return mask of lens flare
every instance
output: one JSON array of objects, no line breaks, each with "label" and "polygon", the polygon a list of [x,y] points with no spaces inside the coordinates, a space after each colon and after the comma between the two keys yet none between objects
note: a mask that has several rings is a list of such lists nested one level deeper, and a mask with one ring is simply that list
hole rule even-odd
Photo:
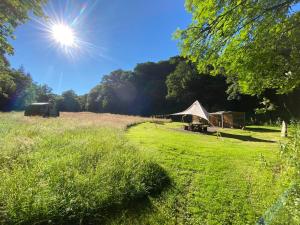
[{"label": "lens flare", "polygon": [[[107,48],[103,46],[99,45],[99,43],[102,39],[98,34],[100,28],[97,28],[97,32],[92,28],[88,17],[100,0],[86,0],[84,4],[79,4],[69,0],[66,1],[58,1],[62,4],[54,4],[54,1],[50,1],[43,9],[45,16],[43,18],[32,16],[31,19],[37,24],[36,28],[42,33],[42,37],[47,41],[47,46],[55,50],[60,53],[64,53],[68,58],[75,61],[81,59],[81,56],[88,56],[98,60],[104,60],[114,61],[110,57],[106,55]],[[97,35],[98,44],[94,45],[89,39],[94,39]]]},{"label": "lens flare", "polygon": [[75,44],[75,36],[74,32],[68,25],[62,24],[53,24],[51,28],[51,33],[54,40],[64,47],[73,47]]}]

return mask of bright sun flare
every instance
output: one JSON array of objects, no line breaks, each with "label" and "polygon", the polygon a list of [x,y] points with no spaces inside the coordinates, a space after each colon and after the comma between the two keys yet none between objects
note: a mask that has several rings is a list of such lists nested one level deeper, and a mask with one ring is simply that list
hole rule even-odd
[{"label": "bright sun flare", "polygon": [[70,47],[74,46],[75,42],[75,36],[73,30],[68,26],[64,24],[54,24],[51,28],[51,32],[54,39],[56,41],[61,45],[65,47]]}]

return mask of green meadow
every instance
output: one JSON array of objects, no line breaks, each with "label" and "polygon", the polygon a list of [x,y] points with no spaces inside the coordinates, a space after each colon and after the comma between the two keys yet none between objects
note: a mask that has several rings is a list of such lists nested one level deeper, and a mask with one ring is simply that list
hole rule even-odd
[{"label": "green meadow", "polygon": [[169,181],[165,171],[156,163],[145,158],[136,147],[129,143],[124,136],[122,129],[117,127],[140,119],[132,117],[126,117],[122,120],[117,116],[104,116],[109,122],[113,117],[116,127],[112,120],[108,123],[102,122],[103,116],[98,117],[91,114],[85,114],[86,120],[80,120],[80,115],[67,114],[58,119],[26,118],[20,113],[0,113],[0,175],[1,179],[0,188],[0,223],[5,224],[100,224],[107,223],[129,205],[152,194],[160,192]]},{"label": "green meadow", "polygon": [[0,0],[0,225],[300,225],[300,25],[300,0],[184,0],[118,1]]},{"label": "green meadow", "polygon": [[288,185],[288,180],[281,169],[281,165],[279,157],[279,129],[274,127],[261,127],[251,126],[244,130],[224,129],[220,131],[221,136],[198,134],[183,131],[181,123],[166,123],[162,125],[150,123],[144,123],[129,130],[127,137],[143,149],[144,154],[149,156],[167,171],[172,181],[172,186],[158,198],[153,199],[154,210],[150,210],[145,223],[156,224],[254,224],[276,203],[277,199],[284,191]]},{"label": "green meadow", "polygon": [[2,224],[255,224],[275,203],[289,185],[288,176],[283,172],[279,155],[280,128],[251,126],[244,130],[223,129],[218,133],[208,135],[182,131],[182,123],[172,123],[168,121],[152,121],[146,118],[86,113],[87,114],[65,113],[59,118],[26,118],[20,113],[0,113],[0,174],[1,178],[0,189],[0,218]]}]

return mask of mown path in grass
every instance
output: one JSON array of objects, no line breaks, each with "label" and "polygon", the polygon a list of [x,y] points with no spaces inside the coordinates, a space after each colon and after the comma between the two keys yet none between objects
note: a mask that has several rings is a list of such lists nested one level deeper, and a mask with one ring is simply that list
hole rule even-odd
[{"label": "mown path in grass", "polygon": [[246,130],[221,129],[222,138],[211,135],[198,134],[182,131],[180,123],[168,123],[164,124],[144,123],[129,129],[126,136],[142,149],[144,153],[157,162],[165,169],[172,179],[172,186],[158,197],[152,198],[147,210],[134,219],[130,219],[130,223],[157,224],[255,224],[264,213],[276,200],[285,189],[288,182],[280,169],[280,162],[278,153],[279,147],[278,141],[280,136],[279,129],[267,127],[250,127]]}]

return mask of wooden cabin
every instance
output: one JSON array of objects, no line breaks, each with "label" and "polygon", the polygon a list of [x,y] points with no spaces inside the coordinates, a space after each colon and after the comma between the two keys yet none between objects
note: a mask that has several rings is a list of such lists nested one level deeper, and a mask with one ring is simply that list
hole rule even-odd
[{"label": "wooden cabin", "polygon": [[245,125],[245,112],[241,112],[225,111],[222,111],[218,112],[210,113],[210,118],[209,116],[210,123],[216,126],[224,128],[243,128]]},{"label": "wooden cabin", "polygon": [[35,103],[28,105],[25,111],[24,116],[34,116],[51,117],[57,117],[59,116],[59,112],[55,106],[55,104],[50,103],[47,102],[43,103]]}]

